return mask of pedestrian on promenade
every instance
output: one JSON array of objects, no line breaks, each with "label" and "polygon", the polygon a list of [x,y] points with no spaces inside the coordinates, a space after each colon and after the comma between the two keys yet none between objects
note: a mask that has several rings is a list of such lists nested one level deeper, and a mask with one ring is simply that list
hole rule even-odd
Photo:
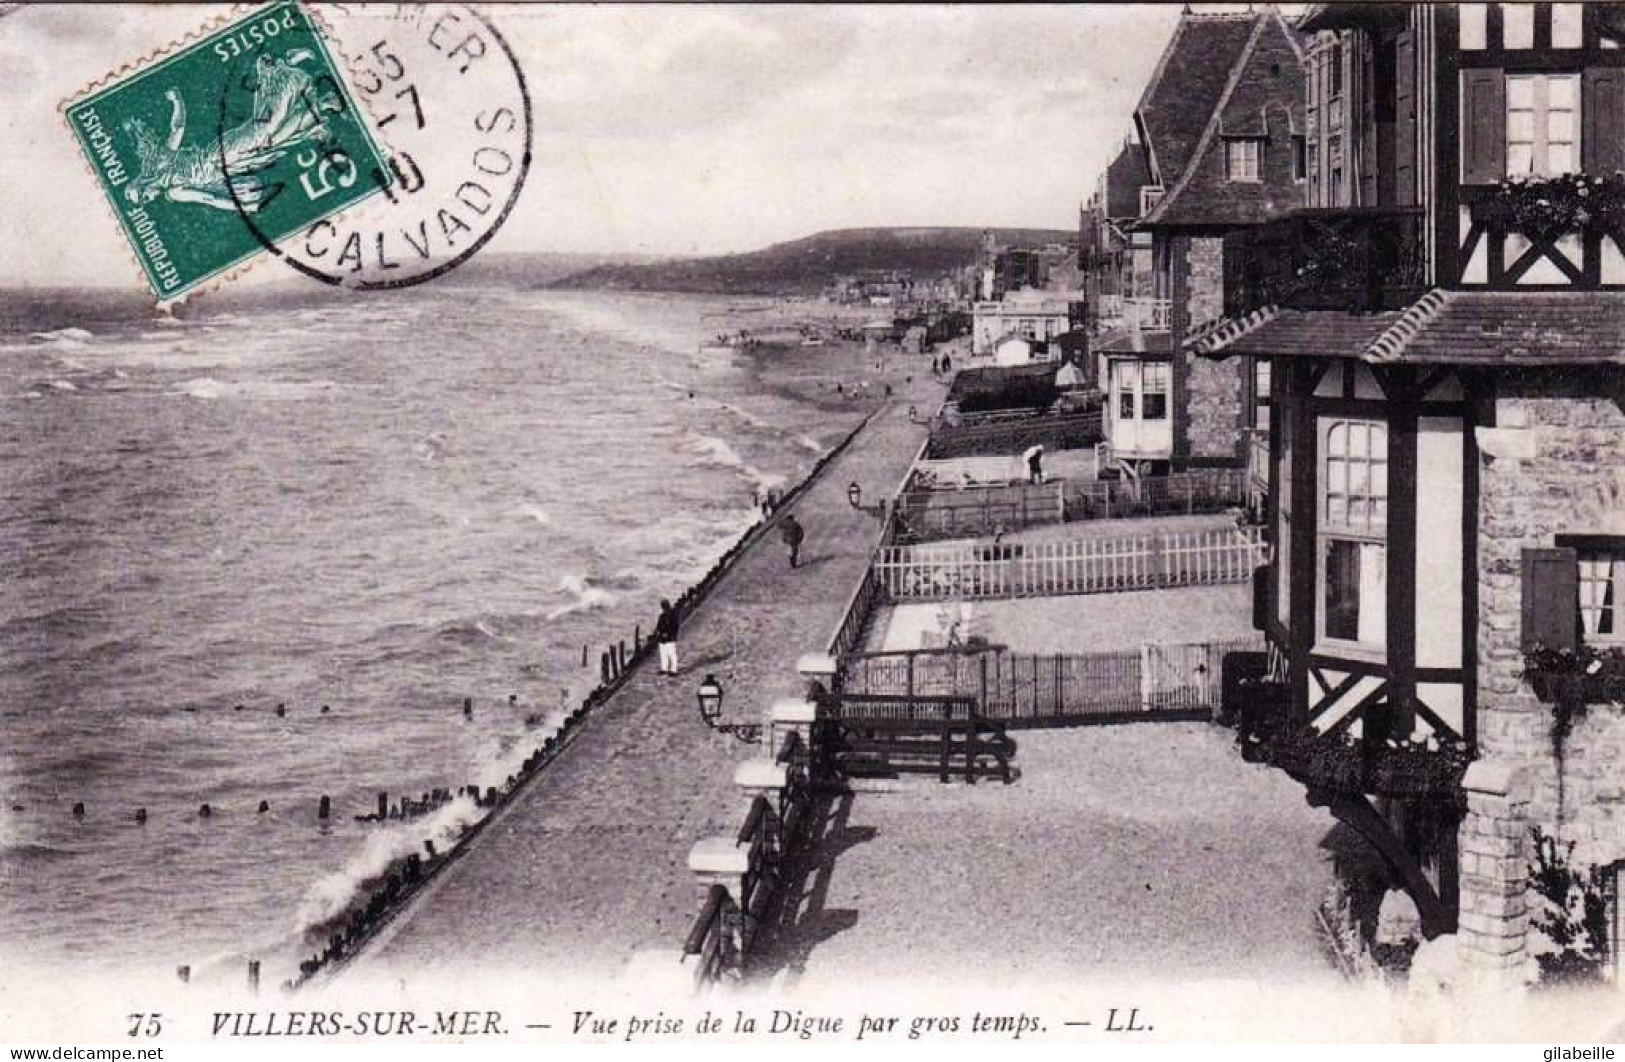
[{"label": "pedestrian on promenade", "polygon": [[941,360],[942,368],[942,372],[947,374],[951,369],[951,360],[948,354],[944,353]]},{"label": "pedestrian on promenade", "polygon": [[1041,484],[1045,481],[1042,467],[1043,445],[1034,445],[1024,452],[1024,457],[1029,475],[1029,481],[1033,484]]},{"label": "pedestrian on promenade", "polygon": [[805,536],[804,529],[795,518],[793,514],[787,514],[781,526],[781,537],[788,547],[789,555],[789,564],[792,569],[797,567],[799,548]]},{"label": "pedestrian on promenade", "polygon": [[677,609],[666,599],[662,599],[660,612],[654,632],[658,647],[659,663],[659,673],[665,675],[678,675],[677,641],[680,619]]}]

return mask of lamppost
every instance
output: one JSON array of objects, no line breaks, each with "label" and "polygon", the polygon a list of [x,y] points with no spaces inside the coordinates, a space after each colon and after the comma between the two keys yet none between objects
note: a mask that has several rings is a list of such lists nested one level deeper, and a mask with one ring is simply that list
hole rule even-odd
[{"label": "lamppost", "polygon": [[855,509],[861,508],[862,492],[861,485],[854,480],[847,489],[847,495],[850,505]]},{"label": "lamppost", "polygon": [[763,738],[761,725],[741,724],[719,724],[724,691],[714,674],[707,673],[696,692],[700,715],[707,726],[716,731],[727,734],[747,744],[759,744]]}]

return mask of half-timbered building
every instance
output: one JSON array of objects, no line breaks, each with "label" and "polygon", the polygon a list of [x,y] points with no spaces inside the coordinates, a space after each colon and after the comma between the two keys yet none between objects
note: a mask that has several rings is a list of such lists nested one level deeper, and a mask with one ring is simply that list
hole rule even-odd
[{"label": "half-timbered building", "polygon": [[1538,827],[1610,894],[1625,853],[1625,723],[1616,705],[1576,712],[1625,686],[1547,681],[1545,673],[1597,675],[1625,636],[1625,411],[1625,23],[1621,10],[1602,4],[1314,5],[1299,24],[1309,34],[1306,163],[1312,174],[1310,205],[1225,240],[1225,319],[1184,335],[1185,348],[1205,357],[1271,359],[1272,562],[1257,584],[1257,618],[1272,647],[1272,678],[1247,727],[1255,749],[1371,842],[1417,908],[1426,937],[1455,932],[1462,956],[1518,980],[1551,943],[1532,931],[1539,898],[1527,890]]}]

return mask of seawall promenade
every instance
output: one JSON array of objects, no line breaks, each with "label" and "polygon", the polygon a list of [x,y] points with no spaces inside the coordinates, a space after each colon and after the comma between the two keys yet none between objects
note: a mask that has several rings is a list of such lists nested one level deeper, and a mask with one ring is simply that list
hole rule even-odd
[{"label": "seawall promenade", "polygon": [[[738,795],[732,779],[734,764],[760,750],[706,727],[698,712],[695,691],[705,674],[714,674],[725,690],[723,722],[757,723],[773,699],[799,693],[796,657],[825,648],[851,592],[864,571],[881,526],[874,506],[901,482],[928,429],[909,420],[908,407],[935,408],[941,385],[923,374],[879,412],[788,508],[807,530],[799,567],[791,570],[776,526],[746,548],[710,594],[685,621],[679,641],[681,675],[661,677],[650,661],[591,714],[574,740],[506,805],[477,837],[373,939],[354,964],[366,975],[399,974],[477,959],[482,970],[568,971],[572,978],[615,976],[639,951],[660,950],[675,955],[698,911],[698,893],[685,859],[695,840],[737,827]],[[854,481],[863,487],[866,510],[850,507],[846,489]]]}]

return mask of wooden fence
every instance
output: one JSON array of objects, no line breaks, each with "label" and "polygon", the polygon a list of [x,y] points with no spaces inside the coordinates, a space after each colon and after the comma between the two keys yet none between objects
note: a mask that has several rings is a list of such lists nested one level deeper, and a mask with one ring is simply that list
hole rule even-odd
[{"label": "wooden fence", "polygon": [[1209,512],[1245,507],[1248,501],[1248,472],[1245,468],[1197,470],[1161,476],[1111,480],[1071,480],[1065,485],[1064,518],[1072,521],[1171,514]]},{"label": "wooden fence", "polygon": [[1160,719],[1207,719],[1220,704],[1222,663],[1227,653],[1258,650],[1263,644],[1259,636],[1205,643],[1141,646],[1138,650],[1084,654],[1020,654],[998,646],[861,654],[846,660],[841,679],[842,698],[931,703],[969,699],[977,715],[1010,727],[1040,727]]},{"label": "wooden fence", "polygon": [[939,460],[978,455],[1017,455],[1036,444],[1051,450],[1092,448],[1103,436],[1101,409],[1096,409],[1072,414],[1045,414],[994,418],[968,417],[960,424],[941,423],[933,429],[925,454],[927,460]]},{"label": "wooden fence", "polygon": [[949,485],[938,482],[928,473],[915,473],[897,500],[898,537],[911,541],[992,535],[998,532],[1061,522],[1065,515],[1062,480],[1047,484],[1015,483]]},{"label": "wooden fence", "polygon": [[1064,595],[1245,582],[1266,557],[1266,547],[1257,528],[1228,528],[1202,531],[1052,542],[895,545],[881,549],[873,566],[881,590],[890,600],[981,599]]}]

